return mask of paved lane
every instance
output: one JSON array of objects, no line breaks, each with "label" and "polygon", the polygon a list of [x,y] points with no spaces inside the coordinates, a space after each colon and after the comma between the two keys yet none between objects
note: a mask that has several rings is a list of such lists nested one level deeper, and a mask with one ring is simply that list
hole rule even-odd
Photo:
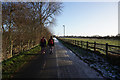
[{"label": "paved lane", "polygon": [[41,55],[39,52],[37,57],[31,61],[30,62],[30,63],[20,70],[21,71],[17,73],[14,78],[102,78],[96,71],[92,69],[85,63],[81,60],[71,51],[65,47],[56,39],[55,38],[55,43],[54,54],[50,55],[48,50],[46,53],[48,54]]},{"label": "paved lane", "polygon": [[57,59],[58,73],[58,77],[61,78],[102,78],[99,73],[98,73],[94,70],[92,69],[85,63],[81,60],[71,51],[65,47],[59,42],[56,40],[56,46],[55,50]]},{"label": "paved lane", "polygon": [[57,72],[56,57],[56,55],[54,54],[51,55],[51,53],[50,55],[48,50],[46,53],[47,54],[42,54],[38,53],[38,55],[30,61],[29,62],[26,66],[25,64],[25,67],[24,67],[18,72],[16,74],[13,78],[57,78],[58,77]]}]

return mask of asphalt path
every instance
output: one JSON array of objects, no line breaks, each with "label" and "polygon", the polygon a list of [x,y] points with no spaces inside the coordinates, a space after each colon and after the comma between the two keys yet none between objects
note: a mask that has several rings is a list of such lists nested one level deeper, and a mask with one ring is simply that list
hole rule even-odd
[{"label": "asphalt path", "polygon": [[50,49],[46,48],[46,53],[44,54],[38,53],[38,55],[30,61],[29,62],[29,63],[22,68],[21,68],[19,72],[18,71],[14,77],[15,78],[103,78],[100,74],[93,69],[91,68],[85,63],[76,56],[72,51],[68,49],[55,38],[54,37],[55,41],[55,46],[53,50],[53,54],[49,54],[49,50]]}]

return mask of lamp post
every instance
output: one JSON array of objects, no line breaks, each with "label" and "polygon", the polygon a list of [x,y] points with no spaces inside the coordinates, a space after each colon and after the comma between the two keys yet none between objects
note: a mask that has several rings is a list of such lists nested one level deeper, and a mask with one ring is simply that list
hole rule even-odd
[{"label": "lamp post", "polygon": [[64,38],[65,36],[65,25],[63,25],[64,29]]}]

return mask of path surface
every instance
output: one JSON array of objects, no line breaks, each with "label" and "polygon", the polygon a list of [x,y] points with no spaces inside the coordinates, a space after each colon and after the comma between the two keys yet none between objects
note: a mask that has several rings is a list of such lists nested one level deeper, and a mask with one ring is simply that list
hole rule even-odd
[{"label": "path surface", "polygon": [[52,54],[52,55],[47,52],[49,51],[45,52],[48,54],[40,55],[42,54],[38,53],[38,56],[34,59],[28,64],[24,67],[17,73],[16,74],[14,77],[15,78],[102,78],[99,73],[98,73],[81,60],[71,51],[65,47],[56,39],[55,38],[55,43],[54,54]]}]

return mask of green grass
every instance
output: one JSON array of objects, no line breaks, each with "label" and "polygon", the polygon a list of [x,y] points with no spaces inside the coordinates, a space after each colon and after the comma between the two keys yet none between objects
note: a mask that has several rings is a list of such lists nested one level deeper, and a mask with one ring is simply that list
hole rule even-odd
[{"label": "green grass", "polygon": [[65,39],[69,39],[74,40],[83,41],[94,42],[104,44],[108,43],[110,45],[115,45],[120,46],[120,40],[107,39],[98,39],[86,38],[63,38]]},{"label": "green grass", "polygon": [[[108,43],[108,45],[114,45],[119,46],[120,46],[120,40],[106,39],[100,39],[86,38],[60,38],[63,39],[67,39],[72,40],[83,41],[88,42],[86,41],[94,43],[95,42],[100,44],[104,44]],[[119,53],[120,49],[120,48],[116,47],[111,47],[109,46],[108,49],[108,51],[112,51],[118,53]],[[97,48],[100,48],[106,50],[106,45],[96,45]],[[101,53],[106,55],[105,51],[104,51],[97,49],[95,49]],[[86,46],[87,43],[82,44],[84,45],[86,45],[82,47],[82,48],[86,48]],[[94,44],[89,44],[89,46],[94,47]],[[95,50],[92,48],[88,48],[93,51]],[[79,46],[81,46],[80,44]]]},{"label": "green grass", "polygon": [[80,48],[71,44],[68,44],[61,40],[59,40],[62,44],[68,48],[75,53],[77,53],[82,57],[86,56],[90,56],[92,55],[87,52],[89,51],[84,50],[86,49]]},{"label": "green grass", "polygon": [[30,61],[28,60],[31,60],[35,55],[36,54],[41,50],[40,46],[38,46],[34,47],[35,48],[28,50],[30,51],[26,51],[22,53],[20,53],[20,54],[9,59],[3,61],[2,64],[2,76],[3,80],[5,78],[12,78],[12,77],[15,73],[16,72],[25,64],[28,62]]}]

